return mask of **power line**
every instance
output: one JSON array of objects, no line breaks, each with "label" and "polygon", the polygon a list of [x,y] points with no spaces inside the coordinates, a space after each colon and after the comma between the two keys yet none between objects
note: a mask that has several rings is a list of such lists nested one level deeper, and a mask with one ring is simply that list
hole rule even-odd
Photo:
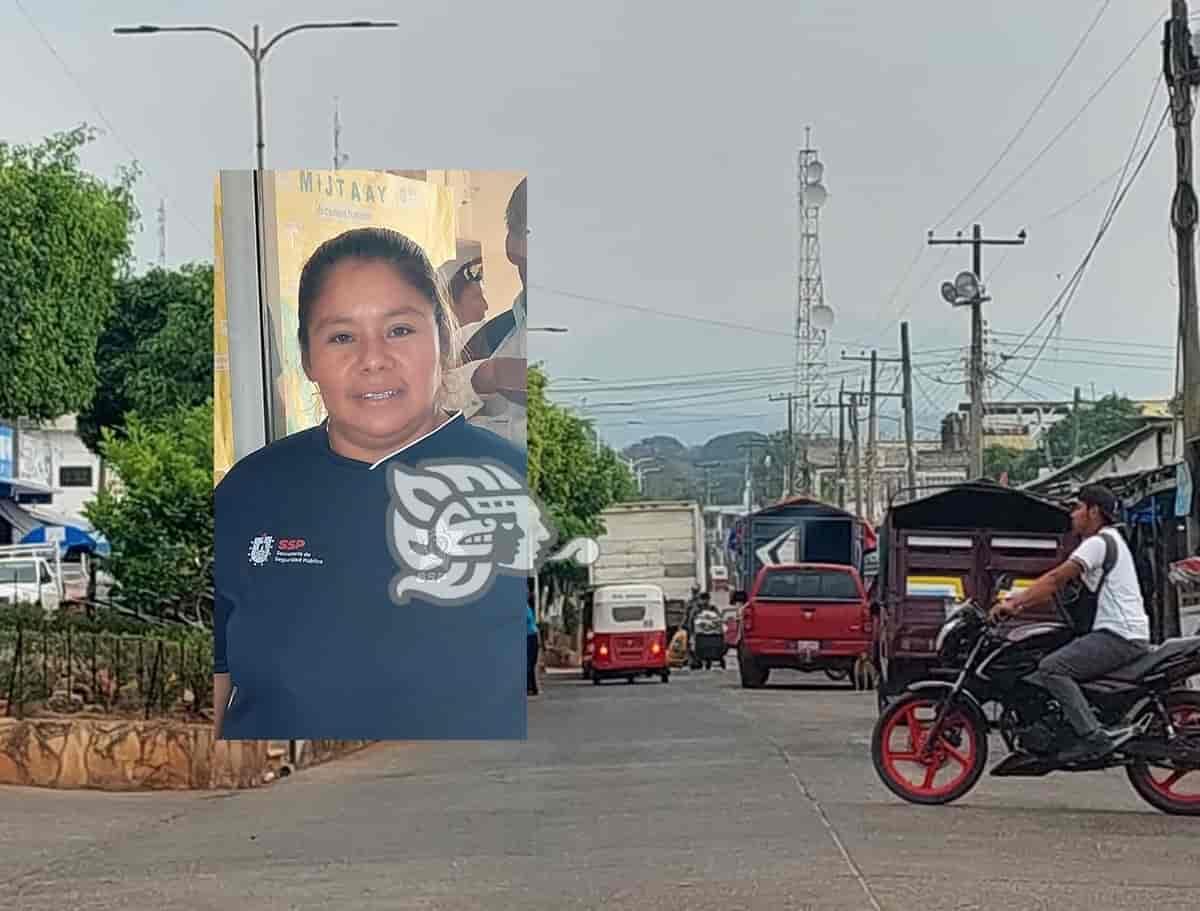
[{"label": "power line", "polygon": [[[1060,341],[1074,342],[1125,347],[1134,347],[1173,351],[1176,346],[1163,344],[1130,342],[1122,339],[1104,339],[1060,336]],[[998,336],[1023,337],[1025,333],[1009,330],[989,330],[990,334]]]},{"label": "power line", "polygon": [[[135,162],[142,160],[131,146],[122,139],[112,122],[90,95],[37,23],[27,11],[20,0],[14,0],[15,6],[38,36],[42,43],[59,64],[64,73],[106,127],[115,140],[122,146]],[[187,217],[183,216],[184,220],[197,234],[211,243],[212,238],[200,229]],[[147,174],[149,180],[162,196],[171,196],[151,175]]]},{"label": "power line", "polygon": [[[554,394],[575,394],[590,395],[604,393],[644,392],[659,394],[675,389],[692,390],[707,386],[733,391],[745,391],[752,388],[772,388],[790,379],[790,373],[783,371],[734,379],[728,378],[709,381],[701,380],[664,383],[624,382],[585,384],[548,384],[548,389]],[[855,375],[859,370],[837,371],[836,376]],[[712,391],[703,395],[713,395]]]},{"label": "power line", "polygon": [[[1151,362],[1156,362],[1162,359],[1164,353],[1156,352],[1122,351],[1118,350],[1091,348],[1084,346],[1060,345],[1055,344],[1055,351],[1077,354],[1093,354],[1111,357],[1119,356],[1123,359],[1145,360]],[[1000,352],[1004,355],[1008,352]]]},{"label": "power line", "polygon": [[531,288],[569,299],[615,307],[672,319],[682,320],[695,324],[713,325],[758,334],[784,337],[794,341],[794,333],[790,331],[770,329],[751,325],[703,317],[692,314],[682,314],[639,305],[625,303],[538,285],[530,285]]},{"label": "power line", "polygon": [[[947,247],[932,268],[924,275],[914,291],[924,287],[929,281],[942,267],[950,253],[950,247]],[[909,298],[905,305],[878,334],[888,334],[899,322],[912,306],[916,299],[911,292]]]},{"label": "power line", "polygon": [[[1085,256],[1071,279],[1047,312],[1017,347],[1018,352],[1058,306],[1061,299],[1062,303],[1058,318],[1063,316],[1081,282],[1082,277],[1101,240],[1111,225],[1116,214],[1144,166],[1160,135],[1171,108],[1167,106],[1155,133],[1148,144],[1134,171],[1115,197],[1097,234]],[[1025,377],[1044,351],[1052,334],[1048,332],[1020,382],[1023,382]]]},{"label": "power line", "polygon": [[1049,223],[1065,214],[1088,199],[1113,180],[1125,170],[1123,166],[1115,169],[1074,200],[1058,209],[1031,222],[1031,227]]},{"label": "power line", "polygon": [[934,226],[935,231],[952,218],[979,189],[1005,158],[1033,121],[1078,55],[1110,5],[1112,0],[1104,0],[1086,31],[1082,35],[1069,56],[1021,126],[1005,146],[997,158],[954,208]]},{"label": "power line", "polygon": [[[1114,363],[1106,362],[1098,365],[1095,360],[1069,359],[1058,359],[1057,363],[1072,365],[1089,366],[1093,368],[1129,369],[1133,370],[1169,372],[1173,370],[1173,366],[1166,366],[1144,363]],[[1035,355],[1001,355],[1002,361],[1026,361],[1035,362],[1041,353],[1041,349]]]},{"label": "power line", "polygon": [[1154,30],[1159,27],[1159,19],[1157,15],[1150,27],[1145,31],[1118,65],[1114,68],[1080,108],[1041,150],[1030,163],[1020,172],[971,220],[976,222],[980,220],[1025,177],[1077,122],[1114,78],[1129,62]]}]

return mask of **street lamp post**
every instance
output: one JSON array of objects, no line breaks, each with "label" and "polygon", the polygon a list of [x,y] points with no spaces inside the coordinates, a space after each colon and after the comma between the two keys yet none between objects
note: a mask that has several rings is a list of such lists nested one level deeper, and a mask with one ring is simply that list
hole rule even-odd
[{"label": "street lamp post", "polygon": [[272,47],[285,37],[298,31],[322,29],[377,28],[396,28],[400,24],[395,22],[353,21],[326,23],[306,23],[288,27],[274,36],[263,45],[260,41],[260,26],[254,25],[252,31],[252,43],[248,44],[233,32],[213,26],[158,26],[146,25],[114,28],[114,33],[120,35],[140,35],[170,32],[208,32],[220,35],[234,41],[251,58],[254,74],[255,114],[256,124],[256,158],[257,168],[260,172],[264,170],[264,151],[265,147],[263,121],[262,70],[265,57]]}]

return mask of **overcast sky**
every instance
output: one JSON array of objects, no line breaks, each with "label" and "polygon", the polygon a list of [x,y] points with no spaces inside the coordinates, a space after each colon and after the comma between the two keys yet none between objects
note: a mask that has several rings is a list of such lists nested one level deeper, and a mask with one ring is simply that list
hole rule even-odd
[{"label": "overcast sky", "polygon": [[[348,167],[520,169],[530,173],[530,325],[566,327],[567,333],[531,335],[530,358],[544,361],[559,400],[598,418],[607,441],[622,446],[650,433],[671,433],[692,444],[735,429],[774,430],[786,425],[786,406],[767,397],[790,390],[797,270],[796,154],[810,125],[830,196],[820,222],[826,302],[837,312],[829,359],[835,384],[847,368],[840,351],[873,345],[895,357],[900,314],[909,319],[918,366],[918,425],[926,437],[959,398],[969,315],[942,302],[938,285],[971,264],[969,247],[922,247],[929,228],[951,235],[980,215],[986,236],[1010,237],[1027,228],[1027,246],[984,250],[990,355],[998,361],[1046,312],[1092,243],[1151,95],[1157,92],[1138,156],[1165,109],[1159,42],[1169,3],[1111,2],[1038,115],[977,193],[946,219],[1022,126],[1104,4],[1101,0],[865,2],[591,3],[256,2],[53,4],[0,2],[0,82],[0,139],[21,144],[86,121],[108,128],[85,155],[85,166],[106,178],[135,156],[145,173],[137,192],[146,223],[136,245],[139,262],[158,257],[156,208],[166,198],[169,264],[212,259],[212,180],[217,169],[253,166],[253,110],[249,59],[230,42],[212,35],[112,36],[112,25],[145,23],[221,25],[246,36],[257,21],[268,36],[296,22],[349,18],[398,19],[400,30],[298,33],[273,48],[265,67],[267,167],[328,167],[332,157],[332,104],[339,95]],[[1069,398],[1073,386],[1151,398],[1172,394],[1177,291],[1168,209],[1174,181],[1170,126],[1166,127],[1126,197],[1041,361],[1011,359],[999,372],[1025,391],[996,382],[996,398]],[[1133,50],[1132,56],[1035,167],[1019,176]],[[739,375],[738,384],[697,381],[714,370]],[[686,376],[677,386],[637,384]],[[1017,357],[1036,352],[1042,332]]]}]

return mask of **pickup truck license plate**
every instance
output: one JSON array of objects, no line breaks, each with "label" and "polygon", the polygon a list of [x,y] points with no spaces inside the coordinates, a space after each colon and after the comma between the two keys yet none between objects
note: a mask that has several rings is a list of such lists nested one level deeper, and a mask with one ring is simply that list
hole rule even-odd
[{"label": "pickup truck license plate", "polygon": [[799,640],[795,642],[795,647],[798,652],[802,654],[809,654],[819,651],[821,642],[813,640]]}]

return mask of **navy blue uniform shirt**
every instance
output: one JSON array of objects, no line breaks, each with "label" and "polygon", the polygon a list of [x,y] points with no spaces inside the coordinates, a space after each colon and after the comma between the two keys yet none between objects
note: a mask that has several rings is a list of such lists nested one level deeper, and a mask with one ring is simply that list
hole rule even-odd
[{"label": "navy blue uniform shirt", "polygon": [[503,464],[523,486],[527,472],[526,452],[489,431],[472,426],[459,414],[436,430],[373,466],[340,456],[330,448],[325,425],[287,436],[238,462],[215,489],[215,588],[214,673],[229,673],[234,690],[223,721],[222,739],[522,739],[526,737],[525,632],[521,611],[527,600],[526,578],[500,574],[476,600],[456,607],[417,598],[401,607],[388,594],[396,574],[410,572],[390,551],[388,467],[400,463],[413,467],[430,460],[490,461]]}]

